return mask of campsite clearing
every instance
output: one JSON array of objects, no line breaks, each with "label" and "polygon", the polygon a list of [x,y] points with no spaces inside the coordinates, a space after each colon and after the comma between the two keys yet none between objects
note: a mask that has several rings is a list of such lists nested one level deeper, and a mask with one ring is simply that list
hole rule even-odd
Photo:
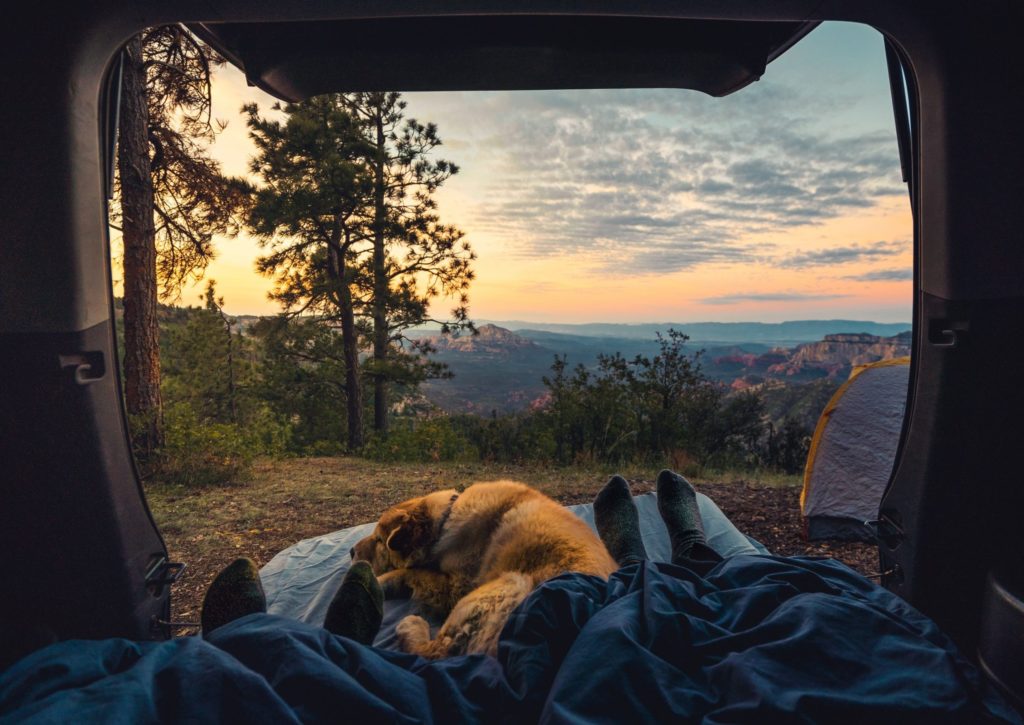
[{"label": "campsite clearing", "polygon": [[[383,463],[348,457],[332,457],[258,461],[248,483],[197,489],[157,483],[146,486],[147,499],[167,544],[172,561],[187,562],[188,568],[172,592],[173,621],[198,621],[203,594],[218,570],[238,556],[249,556],[261,566],[281,550],[302,539],[377,519],[383,510],[394,503],[437,489],[463,486],[478,480],[513,479],[529,483],[566,505],[590,501],[612,473],[620,473],[629,480],[635,495],[653,490],[657,470],[628,466],[615,470],[595,466],[563,468],[529,465],[431,463],[433,464]],[[764,543],[772,552],[788,555],[831,556],[866,574],[877,572],[876,547],[862,543],[805,542],[799,507],[800,477],[710,475],[691,479],[696,488],[712,498],[742,531]]]}]

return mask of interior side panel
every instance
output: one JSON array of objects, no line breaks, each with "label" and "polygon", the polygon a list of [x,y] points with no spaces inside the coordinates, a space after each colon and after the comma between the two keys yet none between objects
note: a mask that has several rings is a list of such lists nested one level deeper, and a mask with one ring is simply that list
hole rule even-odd
[{"label": "interior side panel", "polygon": [[0,493],[3,504],[3,524],[0,528],[0,581],[6,582],[0,602],[0,657],[15,655],[50,639],[120,636],[145,639],[161,634],[151,629],[153,617],[166,619],[169,599],[165,588],[150,591],[145,584],[146,573],[167,553],[145,506],[127,446],[118,399],[112,329],[106,322],[79,333],[31,334],[0,334],[0,349],[4,350],[5,384],[0,387],[0,459],[5,463]]},{"label": "interior side panel", "polygon": [[985,577],[990,571],[1013,570],[1023,565],[1024,530],[1017,517],[1024,502],[1016,453],[1024,436],[1024,423],[1016,412],[1024,401],[1019,375],[1024,319],[1024,262],[1019,175],[1024,153],[1016,127],[1024,106],[1016,90],[1024,80],[1024,66],[1017,57],[1015,33],[1024,18],[1018,5],[991,3],[984,6],[939,7],[917,26],[902,29],[902,45],[910,59],[918,93],[915,177],[917,284],[911,399],[902,450],[890,487],[881,503],[883,582],[938,622],[968,652],[974,652],[978,634]]},{"label": "interior side panel", "polygon": [[5,582],[0,604],[0,661],[55,639],[121,636],[143,639],[166,635],[152,628],[154,617],[166,619],[170,607],[167,587],[147,588],[146,575],[167,552],[145,504],[131,458],[119,389],[110,298],[110,267],[105,214],[104,131],[100,124],[107,112],[102,100],[107,68],[127,30],[124,19],[109,23],[106,33],[91,32],[85,18],[66,17],[67,22],[53,23],[54,8],[38,8],[51,14],[28,30],[13,31],[4,49],[8,62],[0,83],[9,102],[0,119],[4,172],[0,177],[2,219],[0,243],[0,342],[4,378],[0,386],[0,512],[0,581]]},{"label": "interior side panel", "polygon": [[1020,519],[1024,506],[1024,487],[1020,486],[1020,450],[1024,434],[1018,413],[1024,406],[1024,388],[1016,382],[1020,367],[1019,356],[1007,353],[1018,348],[1017,336],[1024,327],[1024,299],[953,302],[922,293],[916,350],[918,371],[914,392],[914,414],[894,482],[883,500],[881,514],[894,528],[881,544],[883,570],[897,569],[885,583],[931,616],[970,652],[976,639],[983,582],[989,570],[1021,568],[1024,549],[1024,529]]}]

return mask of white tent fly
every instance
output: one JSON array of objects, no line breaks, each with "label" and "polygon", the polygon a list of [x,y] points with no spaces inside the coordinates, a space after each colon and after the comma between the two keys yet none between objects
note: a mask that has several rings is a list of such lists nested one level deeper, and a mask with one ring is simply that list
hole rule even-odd
[{"label": "white tent fly", "polygon": [[819,418],[809,451],[800,502],[808,539],[874,540],[874,533],[866,522],[877,518],[880,501],[893,469],[903,421],[909,379],[910,357],[903,357],[855,367],[850,377],[834,395]]}]

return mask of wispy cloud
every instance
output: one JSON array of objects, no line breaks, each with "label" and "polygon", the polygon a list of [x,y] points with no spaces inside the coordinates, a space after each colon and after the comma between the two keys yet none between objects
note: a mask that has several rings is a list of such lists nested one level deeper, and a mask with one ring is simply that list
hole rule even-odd
[{"label": "wispy cloud", "polygon": [[829,248],[805,252],[800,252],[785,257],[778,261],[777,265],[784,268],[801,269],[813,267],[830,266],[858,262],[868,262],[883,258],[895,256],[906,252],[909,247],[909,242],[897,242],[880,241],[869,244],[853,245]]},{"label": "wispy cloud", "polygon": [[898,268],[896,269],[887,269],[871,271],[860,274],[844,276],[844,279],[860,281],[892,281],[913,280],[913,270],[905,268]]},{"label": "wispy cloud", "polygon": [[800,293],[765,293],[737,294],[703,298],[698,302],[708,305],[729,305],[750,302],[795,302],[822,301],[842,298],[849,296],[842,294],[822,294]]}]

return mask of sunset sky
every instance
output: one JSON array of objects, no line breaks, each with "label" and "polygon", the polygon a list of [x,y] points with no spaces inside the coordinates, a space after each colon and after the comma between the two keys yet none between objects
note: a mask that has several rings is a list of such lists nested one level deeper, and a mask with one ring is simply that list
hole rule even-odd
[{"label": "sunset sky", "polygon": [[[442,219],[463,229],[479,256],[470,299],[474,319],[552,322],[757,321],[841,318],[907,322],[911,317],[912,229],[906,188],[901,181],[881,35],[867,27],[835,23],[820,27],[770,67],[761,81],[721,100],[692,91],[663,90],[425,93],[408,94],[407,116],[436,123],[444,143],[439,154],[462,167],[438,195]],[[206,277],[215,278],[229,313],[273,314],[279,307],[265,297],[273,282],[253,271],[258,246],[245,236],[222,239]],[[215,116],[229,124],[212,149],[228,174],[246,175],[251,146],[239,108],[253,100],[266,112],[275,99],[247,86],[241,73],[229,66],[217,74],[214,90]],[[180,304],[198,304],[200,287],[184,290]],[[440,301],[435,312],[441,316],[451,303]]]}]

